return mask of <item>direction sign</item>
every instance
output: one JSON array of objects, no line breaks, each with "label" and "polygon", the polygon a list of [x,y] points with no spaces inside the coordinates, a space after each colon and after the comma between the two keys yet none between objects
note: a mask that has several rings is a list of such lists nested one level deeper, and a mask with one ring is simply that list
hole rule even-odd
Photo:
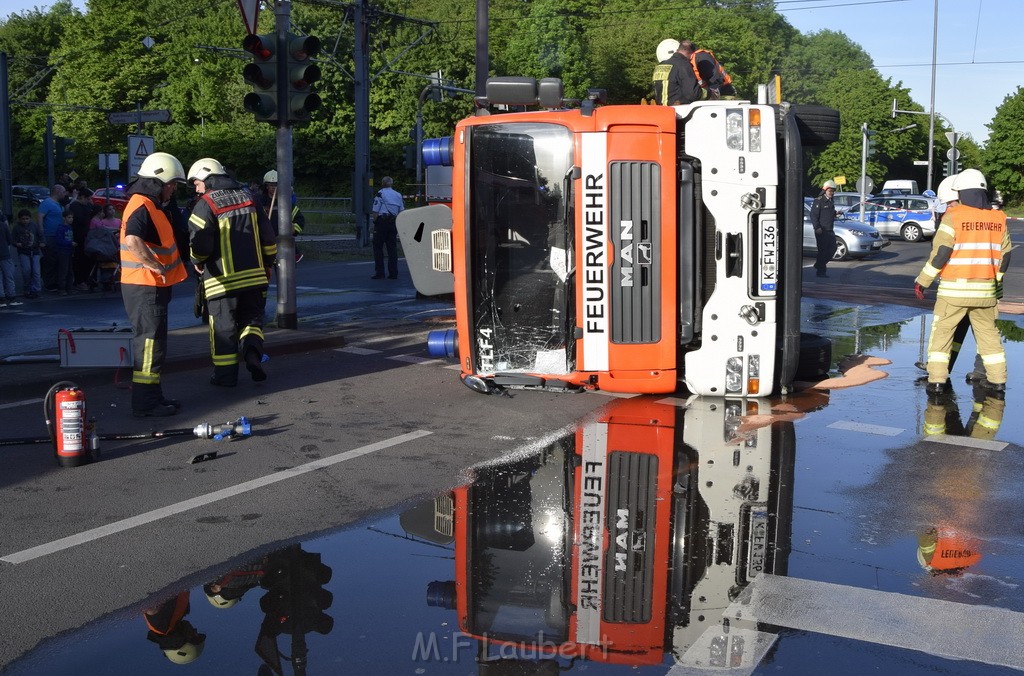
[{"label": "direction sign", "polygon": [[134,124],[150,122],[161,122],[165,123],[171,121],[171,114],[169,109],[160,109],[158,110],[128,111],[126,112],[112,112],[108,114],[108,121],[112,124]]}]

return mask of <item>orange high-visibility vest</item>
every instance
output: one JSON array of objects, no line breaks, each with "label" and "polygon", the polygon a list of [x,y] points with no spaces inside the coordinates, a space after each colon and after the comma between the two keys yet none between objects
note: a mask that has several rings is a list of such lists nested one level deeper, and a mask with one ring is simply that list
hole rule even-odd
[{"label": "orange high-visibility vest", "polygon": [[722,80],[719,86],[723,86],[731,84],[731,77],[725,72],[720,63],[711,51],[702,49],[697,49],[690,57],[691,64],[697,80],[701,87],[707,88],[710,84],[703,80],[699,71],[697,61],[697,57],[702,53],[709,55],[713,61],[716,69]]},{"label": "orange high-visibility vest", "polygon": [[1002,245],[1006,229],[1006,218],[1004,213],[1000,211],[979,209],[960,204],[949,210],[947,215],[955,232],[953,252],[940,274],[944,280],[957,279],[995,280],[1002,261]]},{"label": "orange high-visibility vest", "polygon": [[[162,287],[170,286],[185,280],[187,273],[179,255],[172,227],[164,212],[159,209],[151,199],[136,193],[131,196],[124,212],[120,233],[121,279],[122,284],[144,285]],[[142,263],[128,248],[125,243],[127,223],[131,214],[139,208],[145,208],[156,227],[160,240],[159,246],[148,245],[153,256],[166,268],[163,282],[158,275],[145,268]]]}]

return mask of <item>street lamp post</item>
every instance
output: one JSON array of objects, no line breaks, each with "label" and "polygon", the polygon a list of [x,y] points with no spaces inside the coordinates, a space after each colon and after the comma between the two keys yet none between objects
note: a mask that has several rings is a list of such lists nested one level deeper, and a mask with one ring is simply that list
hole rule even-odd
[{"label": "street lamp post", "polygon": [[937,117],[943,120],[951,131],[953,148],[960,136],[956,131],[954,126],[949,119],[933,110],[930,112],[921,111],[901,110],[897,108],[897,99],[893,99],[892,116],[893,120],[898,113],[903,114],[927,115],[931,118],[929,133],[927,183],[924,189],[931,189],[933,174],[934,138],[934,118]]}]

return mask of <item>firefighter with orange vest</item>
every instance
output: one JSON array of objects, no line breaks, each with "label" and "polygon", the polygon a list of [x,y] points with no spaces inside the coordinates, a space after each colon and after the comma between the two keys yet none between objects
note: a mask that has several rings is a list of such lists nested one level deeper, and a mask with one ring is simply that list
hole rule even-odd
[{"label": "firefighter with orange vest", "polygon": [[171,296],[171,286],[185,280],[187,275],[176,244],[169,204],[178,184],[186,182],[181,162],[170,154],[159,152],[148,155],[140,167],[137,179],[128,187],[129,200],[124,212],[120,235],[121,276],[122,294],[125,309],[134,331],[133,343],[132,410],[136,417],[174,415],[180,407],[180,402],[164,397],[161,385],[161,373],[166,351],[168,324],[168,306]]},{"label": "firefighter with orange vest", "polygon": [[939,282],[927,357],[928,393],[940,393],[947,387],[951,351],[957,326],[965,316],[969,318],[986,373],[987,387],[995,391],[1004,391],[1007,378],[1006,358],[997,326],[997,289],[1009,264],[1011,246],[1004,212],[989,208],[986,178],[977,169],[968,169],[958,174],[953,184],[959,203],[948,208],[936,233],[928,261],[915,281],[915,295],[920,300],[924,300],[924,291],[938,276]]},{"label": "firefighter with orange vest", "polygon": [[732,84],[731,77],[724,70],[720,63],[711,51],[697,48],[691,40],[683,40],[679,46],[679,52],[686,56],[690,61],[699,85],[706,90],[715,91],[719,94],[711,98],[736,97],[736,91]]},{"label": "firefighter with orange vest", "polygon": [[277,248],[275,235],[265,214],[257,205],[251,193],[228,175],[220,162],[212,158],[202,158],[189,168],[188,180],[193,183],[200,198],[196,201],[189,219],[191,262],[199,272],[209,310],[211,353],[214,369],[211,384],[228,387],[237,386],[240,355],[254,381],[267,379],[262,363],[264,352],[263,318],[269,274],[274,264]]},{"label": "firefighter with orange vest", "polygon": [[660,63],[655,67],[652,77],[653,98],[656,104],[665,105],[683,105],[710,98],[718,98],[711,90],[703,89],[698,82],[694,69],[688,58],[681,52],[678,41],[667,39],[661,42],[655,52]]}]

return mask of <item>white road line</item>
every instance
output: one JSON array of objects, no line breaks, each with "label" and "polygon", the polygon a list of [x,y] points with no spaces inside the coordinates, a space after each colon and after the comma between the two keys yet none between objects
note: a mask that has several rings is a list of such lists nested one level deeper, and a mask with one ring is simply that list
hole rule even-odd
[{"label": "white road line", "polygon": [[827,425],[828,428],[858,432],[893,437],[903,433],[906,429],[860,423],[849,421],[838,421]]},{"label": "white road line", "polygon": [[335,351],[348,353],[358,355],[367,355],[380,354],[381,350],[367,348],[363,348],[356,346],[348,346],[346,347],[336,348]]},{"label": "white road line", "polygon": [[451,370],[461,371],[461,364],[455,363],[457,364],[453,364],[445,365],[443,368]]},{"label": "white road line", "polygon": [[727,617],[755,620],[762,623],[917,651],[952,659],[973,661],[1024,669],[1024,642],[1007,638],[1024,636],[1024,613],[988,606],[980,606],[761,573],[725,611]]},{"label": "white road line", "polygon": [[42,403],[43,399],[39,398],[37,399],[33,399],[18,401],[0,405],[0,410],[19,407],[27,405],[38,404]]},{"label": "white road line", "polygon": [[320,459],[220,490],[112,523],[2,557],[0,561],[17,565],[41,557],[171,516],[281,481],[423,437],[433,433],[423,430],[419,430]]},{"label": "white road line", "polygon": [[1008,442],[1002,442],[995,440],[985,440],[962,436],[948,435],[943,434],[941,435],[935,435],[925,436],[922,441],[938,443],[942,443],[964,447],[976,448],[985,450],[1002,451],[1008,446]]},{"label": "white road line", "polygon": [[388,356],[387,359],[406,363],[422,365],[443,363],[442,360],[434,358],[427,358],[416,355],[408,354],[403,355]]}]

